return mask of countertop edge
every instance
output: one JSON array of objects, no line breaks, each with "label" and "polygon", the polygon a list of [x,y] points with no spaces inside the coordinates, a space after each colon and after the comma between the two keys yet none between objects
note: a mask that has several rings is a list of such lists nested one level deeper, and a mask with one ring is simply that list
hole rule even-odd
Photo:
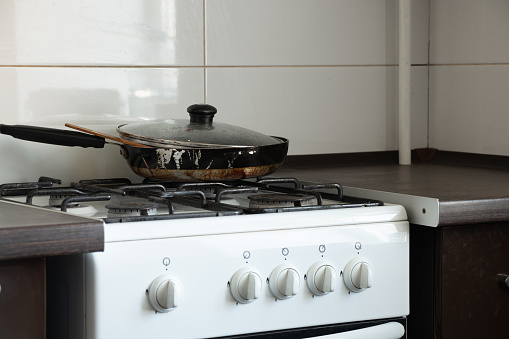
[{"label": "countertop edge", "polygon": [[484,199],[470,200],[454,201],[440,202],[439,207],[439,226],[448,226],[483,223],[500,222],[509,220],[509,198],[495,198],[491,199]]},{"label": "countertop edge", "polygon": [[101,221],[96,222],[92,221],[76,224],[66,224],[54,225],[32,226],[0,229],[0,260],[42,257],[104,251],[104,227]]}]

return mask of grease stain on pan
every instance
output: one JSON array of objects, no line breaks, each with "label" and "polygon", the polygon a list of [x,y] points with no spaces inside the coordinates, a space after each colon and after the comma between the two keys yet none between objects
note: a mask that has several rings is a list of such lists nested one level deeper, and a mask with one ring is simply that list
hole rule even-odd
[{"label": "grease stain on pan", "polygon": [[[182,164],[182,157],[187,153],[189,153],[189,157],[194,160],[194,164],[197,169],[200,167],[199,162],[201,158],[202,154],[201,155],[201,150],[181,150],[160,148],[156,149],[157,159],[157,166],[161,169],[165,169],[169,163],[173,160],[175,163],[175,167],[180,171]],[[212,160],[207,168],[208,169],[212,163]]]},{"label": "grease stain on pan", "polygon": [[184,150],[179,151],[174,149],[166,149],[160,148],[156,150],[156,151],[158,159],[157,162],[158,168],[164,169],[169,163],[173,160],[177,169],[180,170],[182,163],[182,156],[188,151]]},{"label": "grease stain on pan", "polygon": [[173,158],[176,165],[177,170],[181,170],[180,169],[182,162],[182,156],[186,151],[184,150],[180,151],[174,150],[173,154]]},{"label": "grease stain on pan", "polygon": [[198,167],[199,169],[199,161],[201,158],[201,150],[197,150],[199,151],[193,151],[194,159],[194,163],[197,169]]},{"label": "grease stain on pan", "polygon": [[237,153],[239,154],[235,153],[229,157],[228,155],[226,158],[226,159],[228,163],[228,168],[230,169],[234,167],[234,163],[237,158],[241,153],[242,152]]},{"label": "grease stain on pan", "polygon": [[160,148],[156,150],[156,151],[158,158],[157,164],[159,168],[165,168],[167,164],[171,161],[172,157],[173,149],[164,149]]}]

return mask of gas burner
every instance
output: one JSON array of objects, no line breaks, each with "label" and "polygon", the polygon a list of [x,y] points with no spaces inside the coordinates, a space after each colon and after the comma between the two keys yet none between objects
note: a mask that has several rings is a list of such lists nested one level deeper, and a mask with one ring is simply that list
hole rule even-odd
[{"label": "gas burner", "polygon": [[[53,194],[49,196],[49,206],[54,207],[58,207],[60,208],[64,200],[72,196],[72,195],[57,194]],[[79,206],[79,204],[77,201],[76,203],[72,203],[68,204],[68,208],[73,208]]]},{"label": "gas burner", "polygon": [[[81,204],[78,202],[68,203],[67,207],[66,212],[72,214],[82,216],[93,216],[98,212],[97,209],[90,205],[85,204]],[[53,194],[49,196],[49,207],[54,210],[61,211],[62,204],[64,200],[74,195],[58,194]]]},{"label": "gas burner", "polygon": [[252,195],[248,196],[249,201],[249,208],[273,208],[294,207],[309,206],[313,204],[314,197],[312,196],[300,194],[281,194],[276,193],[272,194],[262,194]]},{"label": "gas burner", "polygon": [[207,199],[211,200],[215,199],[217,191],[217,188],[213,187],[204,187],[198,189],[203,192],[205,194],[206,198]]},{"label": "gas burner", "polygon": [[[69,205],[67,211],[66,209],[66,213],[67,213],[79,216],[86,216],[91,217],[95,215],[98,211],[95,207],[88,205],[83,205],[78,204],[74,205]],[[51,209],[57,211],[61,211],[61,208],[57,206],[50,206]]]},{"label": "gas burner", "polygon": [[153,203],[131,202],[122,202],[118,203],[114,203],[104,206],[108,209],[108,215],[115,216],[140,216],[157,215],[158,211],[157,209],[158,205]]}]

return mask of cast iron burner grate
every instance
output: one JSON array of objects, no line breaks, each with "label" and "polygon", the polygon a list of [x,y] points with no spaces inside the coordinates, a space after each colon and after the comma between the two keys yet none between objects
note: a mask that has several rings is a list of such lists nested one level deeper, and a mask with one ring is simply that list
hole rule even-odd
[{"label": "cast iron burner grate", "polygon": [[[342,186],[336,183],[309,185],[302,185],[296,178],[259,178],[255,180],[240,180],[224,182],[204,182],[182,183],[151,179],[133,184],[129,179],[117,178],[82,180],[67,187],[52,187],[61,184],[60,180],[42,176],[37,182],[0,184],[0,198],[11,196],[26,196],[26,203],[31,204],[35,196],[62,196],[61,210],[65,211],[78,203],[108,201],[114,197],[115,202],[125,197],[134,197],[144,200],[143,204],[150,206],[163,206],[165,213],[154,214],[151,207],[128,212],[135,215],[116,215],[115,211],[102,219],[107,223],[130,222],[148,220],[225,216],[243,214],[291,212],[297,211],[382,206],[382,201],[354,197],[344,196]],[[247,200],[254,200],[260,195],[266,200],[278,201],[276,206],[257,203],[252,206],[233,205],[229,202],[241,197]],[[177,204],[191,207],[200,210],[187,213],[175,213],[174,205]],[[127,210],[136,208],[119,208]]]}]

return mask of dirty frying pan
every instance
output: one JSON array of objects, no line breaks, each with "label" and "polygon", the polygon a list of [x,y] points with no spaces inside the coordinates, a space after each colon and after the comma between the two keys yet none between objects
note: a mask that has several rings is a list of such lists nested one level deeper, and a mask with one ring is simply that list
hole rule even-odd
[{"label": "dirty frying pan", "polygon": [[112,137],[89,130],[86,131],[99,135],[93,135],[74,131],[19,125],[0,125],[0,133],[10,135],[15,138],[31,141],[58,145],[103,148],[108,139],[114,139],[121,148],[120,152],[132,170],[141,177],[178,181],[221,181],[264,176],[273,173],[282,165],[288,151],[288,140],[284,138],[269,136],[236,126],[213,122],[216,109],[210,105],[201,104],[188,107],[190,119],[162,120],[145,121],[122,125],[117,128],[120,138]]}]

